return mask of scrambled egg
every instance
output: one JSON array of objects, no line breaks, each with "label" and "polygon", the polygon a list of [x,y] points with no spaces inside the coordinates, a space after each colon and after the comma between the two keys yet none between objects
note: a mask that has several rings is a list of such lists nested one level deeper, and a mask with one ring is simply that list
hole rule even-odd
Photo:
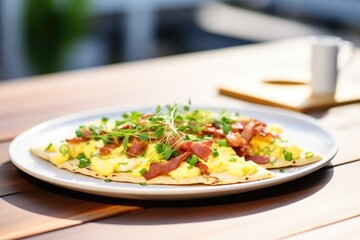
[{"label": "scrambled egg", "polygon": [[[57,165],[68,160],[77,158],[79,154],[83,154],[89,160],[91,169],[104,176],[107,176],[115,172],[126,172],[135,177],[141,176],[144,171],[148,171],[152,162],[157,162],[161,161],[166,162],[160,154],[155,151],[155,144],[149,144],[143,156],[132,158],[128,158],[124,151],[124,148],[121,146],[112,150],[110,154],[105,156],[100,156],[98,148],[101,147],[101,143],[92,140],[88,142],[64,144],[57,148],[51,147],[53,148],[47,150],[51,155],[51,161]],[[209,173],[220,172],[227,172],[236,176],[242,176],[255,173],[257,170],[257,165],[250,161],[245,161],[245,159],[237,156],[234,150],[230,147],[226,147],[220,146],[214,143],[212,149],[216,149],[218,155],[216,156],[210,155],[207,160],[199,159],[203,164],[207,165]],[[182,162],[178,168],[168,173],[168,175],[175,179],[195,177],[201,175],[201,171],[198,167],[193,166],[186,162]]]},{"label": "scrambled egg", "polygon": [[249,150],[251,154],[256,155],[265,155],[270,157],[270,162],[276,159],[282,159],[287,161],[291,161],[291,160],[300,158],[301,153],[302,149],[297,146],[290,143],[281,139],[275,139],[271,137],[265,137],[257,135],[252,140],[249,145]]}]

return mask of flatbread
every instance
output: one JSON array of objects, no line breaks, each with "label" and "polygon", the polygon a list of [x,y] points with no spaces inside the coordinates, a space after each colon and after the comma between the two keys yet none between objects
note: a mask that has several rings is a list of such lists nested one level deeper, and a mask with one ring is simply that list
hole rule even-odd
[{"label": "flatbread", "polygon": [[[239,183],[261,180],[274,177],[273,173],[260,166],[257,167],[257,172],[253,174],[239,177],[239,176],[232,175],[226,172],[219,172],[211,173],[208,175],[201,175],[194,177],[175,179],[169,176],[164,175],[148,180],[143,177],[137,177],[133,176],[128,173],[116,172],[113,173],[108,176],[104,176],[100,174],[95,171],[89,166],[85,168],[79,168],[79,160],[73,159],[64,162],[57,165],[57,167],[61,169],[65,169],[72,172],[100,179],[120,182],[154,184],[179,185],[203,184],[206,185],[219,185]],[[45,151],[43,147],[34,147],[29,150],[35,155],[50,162],[50,153]]]},{"label": "flatbread", "polygon": [[110,120],[105,117],[94,122],[80,125],[71,139],[63,139],[57,147],[51,143],[46,147],[34,147],[29,150],[37,156],[50,162],[59,168],[100,179],[123,182],[174,185],[203,184],[210,185],[229,184],[261,180],[274,177],[274,174],[266,169],[305,165],[322,159],[320,155],[297,146],[282,138],[282,129],[280,125],[266,123],[234,112],[214,112],[196,109],[191,112],[189,106],[180,107],[176,104],[165,109],[158,106],[154,113],[146,114],[139,112],[124,113],[120,119]]}]

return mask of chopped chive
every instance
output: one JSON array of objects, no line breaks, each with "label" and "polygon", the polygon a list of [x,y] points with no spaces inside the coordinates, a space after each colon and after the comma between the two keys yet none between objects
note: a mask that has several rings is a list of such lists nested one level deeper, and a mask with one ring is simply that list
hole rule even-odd
[{"label": "chopped chive", "polygon": [[45,152],[46,150],[47,152],[52,150],[53,146],[52,142],[51,144],[50,142],[49,145],[45,148]]},{"label": "chopped chive", "polygon": [[217,152],[217,148],[213,148],[212,155],[214,157],[218,157],[219,155],[218,150]]},{"label": "chopped chive", "polygon": [[147,186],[147,184],[143,182],[142,182],[138,184],[142,186]]},{"label": "chopped chive", "polygon": [[70,149],[68,145],[66,144],[62,144],[59,149],[60,153],[63,155],[65,155],[69,153]]},{"label": "chopped chive", "polygon": [[228,146],[227,141],[226,139],[220,139],[222,140],[218,140],[218,145],[222,147],[224,147]]},{"label": "chopped chive", "polygon": [[104,181],[108,183],[113,181],[110,179],[105,179]]},{"label": "chopped chive", "polygon": [[313,153],[311,152],[306,152],[305,155],[306,158],[310,158],[313,157]]},{"label": "chopped chive", "polygon": [[224,124],[222,129],[225,134],[228,134],[229,133],[231,129],[231,125],[229,124]]},{"label": "chopped chive", "polygon": [[194,166],[198,163],[199,159],[197,156],[193,155],[191,155],[191,156],[187,158],[186,162],[192,166]]},{"label": "chopped chive", "polygon": [[282,168],[280,168],[279,171],[280,172],[282,173],[286,171]]},{"label": "chopped chive", "polygon": [[213,136],[204,136],[203,139],[206,140],[213,140]]},{"label": "chopped chive", "polygon": [[229,162],[236,162],[237,160],[237,159],[233,157],[229,159]]},{"label": "chopped chive", "polygon": [[86,158],[80,158],[79,161],[79,168],[84,168],[89,166],[90,165],[90,161]]},{"label": "chopped chive", "polygon": [[289,151],[284,150],[283,155],[285,160],[287,161],[291,161],[293,158],[293,157],[292,154],[293,156],[292,152],[287,152]]},{"label": "chopped chive", "polygon": [[142,168],[139,172],[141,175],[145,174],[147,172],[146,168]]},{"label": "chopped chive", "polygon": [[76,131],[75,132],[77,137],[83,137],[83,133],[80,129],[76,129]]},{"label": "chopped chive", "polygon": [[89,159],[87,158],[86,157],[84,153],[81,153],[76,157],[79,161],[79,168],[83,168],[88,167],[91,163]]}]

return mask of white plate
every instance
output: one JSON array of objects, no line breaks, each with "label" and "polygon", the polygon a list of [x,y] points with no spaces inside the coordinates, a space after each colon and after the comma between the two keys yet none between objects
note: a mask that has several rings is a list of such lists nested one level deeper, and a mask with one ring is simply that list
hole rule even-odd
[{"label": "white plate", "polygon": [[315,119],[302,114],[269,108],[257,107],[251,109],[217,108],[208,108],[206,109],[217,111],[225,110],[237,112],[241,114],[255,118],[268,123],[278,123],[282,125],[287,138],[299,145],[317,152],[323,156],[323,160],[301,167],[294,167],[286,168],[284,172],[277,170],[272,170],[277,176],[273,178],[254,182],[215,186],[192,185],[188,186],[149,185],[145,186],[129,183],[109,182],[73,173],[60,169],[49,163],[36,157],[29,153],[30,146],[39,145],[46,145],[51,141],[58,141],[69,135],[73,134],[75,129],[81,124],[95,120],[105,116],[115,119],[120,117],[121,113],[136,110],[143,110],[138,108],[116,109],[90,112],[67,116],[48,121],[34,127],[23,133],[14,139],[9,148],[9,153],[12,161],[18,168],[34,177],[59,186],[83,192],[106,196],[124,198],[154,200],[155,199],[187,199],[220,196],[244,192],[267,187],[290,181],[304,176],[326,165],[336,154],[338,147],[332,134],[317,123]]}]

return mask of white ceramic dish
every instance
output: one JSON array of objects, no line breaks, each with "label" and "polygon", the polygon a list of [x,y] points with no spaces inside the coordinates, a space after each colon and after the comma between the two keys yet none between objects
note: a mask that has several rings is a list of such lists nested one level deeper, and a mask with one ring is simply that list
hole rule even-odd
[{"label": "white ceramic dish", "polygon": [[189,199],[211,197],[240,193],[272,186],[293,180],[304,176],[319,169],[328,163],[335,155],[338,149],[335,139],[329,131],[320,126],[316,120],[312,118],[302,114],[270,108],[257,108],[246,109],[226,108],[206,108],[210,110],[217,111],[225,110],[237,112],[241,114],[255,118],[268,123],[278,123],[282,125],[287,138],[299,145],[306,148],[310,148],[323,156],[323,160],[301,167],[293,167],[287,168],[282,173],[278,170],[272,170],[277,176],[273,178],[254,182],[215,186],[192,185],[185,186],[149,185],[145,186],[130,183],[108,182],[59,169],[53,165],[32,155],[29,151],[30,146],[37,145],[45,145],[52,141],[56,141],[73,134],[75,129],[82,124],[106,116],[110,118],[119,118],[123,112],[143,109],[137,108],[125,108],[83,113],[66,116],[45,122],[30,129],[16,137],[10,145],[9,152],[12,162],[20,169],[30,175],[41,180],[63,187],[83,192],[112,197],[151,200]]}]

